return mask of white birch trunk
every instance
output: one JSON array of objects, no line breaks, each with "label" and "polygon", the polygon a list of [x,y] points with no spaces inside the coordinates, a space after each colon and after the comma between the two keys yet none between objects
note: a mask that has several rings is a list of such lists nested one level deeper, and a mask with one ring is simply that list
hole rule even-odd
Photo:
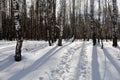
[{"label": "white birch trunk", "polygon": [[14,17],[13,15],[14,19],[14,23],[16,31],[17,41],[16,49],[15,54],[15,61],[21,61],[21,49],[23,40],[22,37],[22,33],[21,26],[19,20],[19,13],[20,15],[19,10],[19,1],[17,0],[12,0],[13,4],[13,8],[12,6],[13,9],[12,9],[14,13]]}]

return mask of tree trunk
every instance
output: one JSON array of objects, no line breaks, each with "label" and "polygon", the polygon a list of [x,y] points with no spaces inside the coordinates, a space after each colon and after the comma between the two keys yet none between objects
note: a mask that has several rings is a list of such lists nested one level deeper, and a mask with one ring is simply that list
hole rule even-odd
[{"label": "tree trunk", "polygon": [[118,16],[117,11],[118,13],[117,6],[117,0],[112,0],[113,6],[113,15],[112,19],[113,25],[113,46],[116,47],[117,47],[117,28],[116,30],[117,26],[117,14]]},{"label": "tree trunk", "polygon": [[72,30],[73,33],[72,38],[73,36],[73,40],[72,41],[73,43],[76,37],[76,33],[75,24],[75,0],[72,0],[73,3],[72,8],[73,12],[72,10],[72,28],[73,32]]},{"label": "tree trunk", "polygon": [[91,21],[92,35],[93,45],[96,45],[96,37],[95,28],[93,24],[94,20],[94,0],[91,0],[90,3],[90,9],[91,7],[90,11]]},{"label": "tree trunk", "polygon": [[14,24],[16,31],[17,38],[17,42],[15,54],[15,61],[21,61],[21,51],[23,39],[22,36],[22,31],[21,26],[19,20],[19,13],[20,15],[19,10],[19,1],[17,0],[12,0],[13,2],[13,7],[12,8],[14,9],[12,9],[14,13],[14,17],[13,15],[14,19]]}]

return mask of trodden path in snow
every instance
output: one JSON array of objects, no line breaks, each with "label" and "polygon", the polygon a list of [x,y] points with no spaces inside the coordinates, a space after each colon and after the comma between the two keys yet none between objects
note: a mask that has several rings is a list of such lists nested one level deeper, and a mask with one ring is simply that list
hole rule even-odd
[{"label": "trodden path in snow", "polygon": [[81,47],[81,43],[79,44],[75,44],[77,45],[73,46],[66,50],[66,52],[63,52],[63,54],[60,60],[59,64],[57,64],[57,67],[51,71],[50,76],[51,76],[50,79],[53,80],[70,80],[74,79],[73,74],[74,76],[74,72],[76,65],[77,59],[77,55],[78,55],[80,54],[76,53]]},{"label": "trodden path in snow", "polygon": [[61,53],[63,54],[61,58],[59,63],[58,63],[56,67],[49,72],[44,72],[46,73],[48,78],[46,79],[44,78],[46,77],[40,77],[41,80],[86,80],[90,80],[91,76],[90,75],[90,67],[89,67],[90,65],[88,61],[87,53],[86,52],[87,46],[88,46],[92,43],[90,42],[79,42],[75,43],[75,45],[70,47],[66,50],[66,52]]},{"label": "trodden path in snow", "polygon": [[87,46],[90,46],[90,43],[89,42],[85,42],[85,40],[82,44],[82,47],[80,51],[78,52],[80,53],[79,56],[79,60],[77,65],[76,72],[74,79],[75,80],[89,80],[91,77],[90,68],[90,64],[88,59]]}]

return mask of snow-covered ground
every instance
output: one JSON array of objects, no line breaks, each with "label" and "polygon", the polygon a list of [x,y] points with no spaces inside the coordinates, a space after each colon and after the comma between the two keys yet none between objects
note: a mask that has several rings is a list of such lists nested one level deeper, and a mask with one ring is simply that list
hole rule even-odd
[{"label": "snow-covered ground", "polygon": [[[97,45],[93,47],[92,42],[93,41],[86,42],[88,41],[79,41],[79,40],[74,42],[73,43],[69,41],[65,41],[63,42],[63,46],[60,47],[56,45],[56,43],[52,46],[48,46],[48,43],[44,41],[24,41],[22,49],[22,61],[20,62],[15,62],[14,59],[15,50],[16,42],[14,41],[0,41],[0,80],[120,80],[120,47],[115,48],[110,45],[112,45],[112,41],[104,42],[104,49],[101,49],[101,45],[97,44]],[[120,41],[119,44],[120,46]]]}]

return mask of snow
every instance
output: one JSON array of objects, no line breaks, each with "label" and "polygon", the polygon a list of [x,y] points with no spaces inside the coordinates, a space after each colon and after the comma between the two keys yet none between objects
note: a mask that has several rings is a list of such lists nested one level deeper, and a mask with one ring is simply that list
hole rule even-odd
[{"label": "snow", "polygon": [[[14,57],[15,51],[16,41],[6,41],[2,40],[1,42],[0,40],[0,80],[120,80],[120,47],[115,48],[111,46],[112,44],[112,42],[111,41],[105,42],[104,40],[104,49],[101,49],[101,45],[99,44],[98,44],[95,46],[92,45],[92,41],[86,41],[78,40],[74,42],[68,41],[63,41],[63,46],[57,46],[57,44],[56,42],[53,46],[49,46],[48,43],[49,42],[41,41],[24,41],[22,49],[22,61],[20,62],[16,62],[14,61]],[[120,42],[117,43],[120,45]]]}]

